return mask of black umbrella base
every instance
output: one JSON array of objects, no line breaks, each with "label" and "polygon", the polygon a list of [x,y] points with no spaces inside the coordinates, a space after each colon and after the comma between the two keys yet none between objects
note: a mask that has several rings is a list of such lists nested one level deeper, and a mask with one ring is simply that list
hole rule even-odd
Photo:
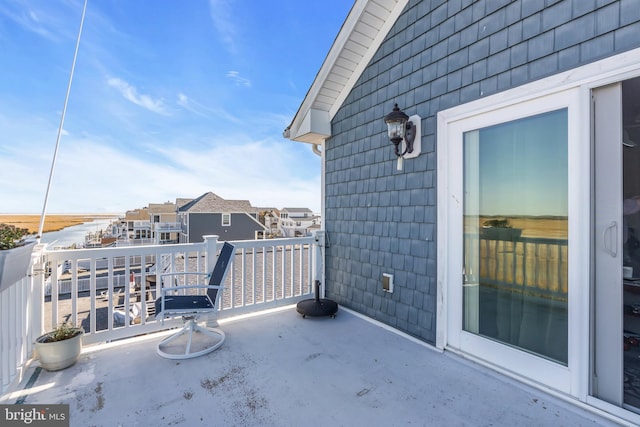
[{"label": "black umbrella base", "polygon": [[309,299],[298,302],[297,307],[297,312],[301,314],[304,319],[306,316],[317,317],[328,316],[335,318],[338,307],[337,303],[328,299]]}]

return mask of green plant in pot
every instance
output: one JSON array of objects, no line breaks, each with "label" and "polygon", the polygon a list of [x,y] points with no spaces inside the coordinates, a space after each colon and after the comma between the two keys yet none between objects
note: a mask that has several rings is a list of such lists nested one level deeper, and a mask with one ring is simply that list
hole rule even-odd
[{"label": "green plant in pot", "polygon": [[0,290],[15,283],[21,279],[27,276],[32,252],[36,242],[27,229],[21,228],[8,224],[0,223]]},{"label": "green plant in pot", "polygon": [[25,238],[30,234],[27,229],[17,227],[13,225],[2,223],[0,223],[0,250],[8,250],[17,247],[21,246]]},{"label": "green plant in pot", "polygon": [[35,346],[38,358],[42,367],[49,371],[54,371],[63,369],[72,365],[77,361],[82,349],[82,339],[84,332],[82,328],[78,328],[67,322],[65,322],[52,331],[46,333],[37,338],[35,342]]}]

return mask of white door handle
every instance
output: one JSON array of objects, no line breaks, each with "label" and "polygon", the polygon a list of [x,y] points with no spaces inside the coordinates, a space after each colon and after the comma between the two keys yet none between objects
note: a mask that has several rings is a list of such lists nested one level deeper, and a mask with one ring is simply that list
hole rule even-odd
[{"label": "white door handle", "polygon": [[610,225],[604,229],[603,234],[603,247],[604,251],[613,257],[617,257],[617,242],[618,226],[616,221],[612,221]]}]

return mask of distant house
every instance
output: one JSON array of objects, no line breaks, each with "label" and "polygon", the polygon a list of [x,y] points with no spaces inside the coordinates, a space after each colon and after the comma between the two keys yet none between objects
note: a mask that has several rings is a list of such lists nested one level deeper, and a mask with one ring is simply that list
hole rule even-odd
[{"label": "distant house", "polygon": [[310,235],[311,231],[314,229],[319,229],[320,221],[320,216],[315,216],[311,210],[307,208],[284,208],[279,212],[278,227],[281,236],[286,237],[298,237]]},{"label": "distant house", "polygon": [[152,243],[152,230],[151,223],[149,220],[149,209],[146,207],[142,208],[134,209],[126,212],[124,220],[126,224],[127,235],[124,240],[135,243]]},{"label": "distant house", "polygon": [[259,207],[258,210],[258,219],[260,223],[264,225],[266,229],[264,233],[258,234],[257,238],[273,238],[282,236],[278,228],[279,220],[279,213],[278,209],[271,207],[268,208],[264,207]]},{"label": "distant house", "polygon": [[180,224],[177,220],[176,204],[171,202],[167,202],[159,204],[150,203],[148,207],[149,219],[151,225],[152,235],[154,242],[159,244],[178,243],[181,230]]},{"label": "distant house", "polygon": [[176,199],[177,219],[181,227],[180,243],[194,243],[203,241],[203,235],[219,235],[221,240],[251,240],[263,235],[267,228],[259,222],[259,211],[246,200],[227,200],[209,191],[195,199]]},{"label": "distant house", "polygon": [[178,243],[181,230],[180,224],[177,220],[176,205],[170,201],[163,203],[150,203],[148,207],[130,210],[125,213],[125,217],[121,222],[120,231],[112,234],[117,237],[120,244],[159,244]]}]

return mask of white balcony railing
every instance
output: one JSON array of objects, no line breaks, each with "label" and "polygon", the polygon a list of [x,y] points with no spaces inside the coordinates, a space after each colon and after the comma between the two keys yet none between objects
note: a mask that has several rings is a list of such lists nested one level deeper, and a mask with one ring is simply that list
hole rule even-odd
[{"label": "white balcony railing", "polygon": [[133,225],[134,229],[151,229],[151,222],[147,220],[148,221],[143,221],[145,220],[141,221],[133,221]]},{"label": "white balcony railing", "polygon": [[182,227],[180,222],[161,222],[157,223],[153,223],[153,227],[156,232],[178,232],[182,230]]},{"label": "white balcony railing", "polygon": [[34,310],[34,306],[42,306],[42,300],[35,289],[34,282],[31,277],[26,277],[0,292],[0,395],[8,388],[14,380],[19,381],[22,376],[33,351],[35,339],[41,334],[41,329],[32,315],[41,310]]},{"label": "white balcony railing", "polygon": [[[214,264],[217,251],[222,244],[215,236],[207,236],[203,243],[66,250],[48,250],[38,247],[34,253],[32,275],[18,282],[0,293],[0,383],[2,393],[15,381],[19,381],[25,368],[31,360],[35,338],[65,320],[85,329],[84,344],[112,341],[180,326],[180,321],[156,321],[153,316],[154,299],[160,285],[156,279],[163,273],[188,271],[207,272]],[[312,284],[316,280],[322,280],[322,258],[323,235],[318,233],[312,237],[234,242],[236,252],[218,308],[218,317],[223,318],[290,304],[309,297],[314,292]],[[134,319],[129,308],[138,303],[142,315]],[[182,285],[191,275],[168,276]]]}]

